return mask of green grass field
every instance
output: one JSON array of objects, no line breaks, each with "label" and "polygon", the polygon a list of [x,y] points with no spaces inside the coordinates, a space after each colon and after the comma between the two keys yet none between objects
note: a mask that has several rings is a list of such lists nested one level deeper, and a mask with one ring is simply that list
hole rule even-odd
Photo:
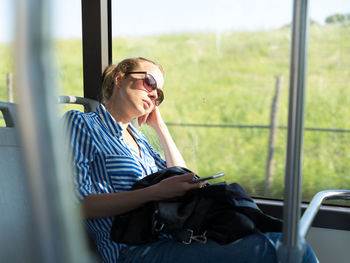
[{"label": "green grass field", "polygon": [[[166,72],[166,81],[164,89],[166,99],[160,107],[165,121],[175,123],[260,125],[269,125],[271,103],[274,93],[276,76],[283,76],[283,81],[278,118],[278,125],[287,127],[290,47],[290,28],[284,28],[279,30],[258,32],[192,33],[164,35],[135,38],[118,38],[113,41],[113,61],[117,62],[126,57],[141,56],[153,59],[163,65]],[[222,171],[226,172],[226,182],[239,182],[251,194],[259,196],[264,194],[264,187],[269,129],[251,129],[168,126],[172,133],[190,168],[201,176],[205,176]],[[310,26],[307,86],[305,117],[305,127],[350,129],[350,91],[350,25]],[[303,199],[308,199],[319,190],[333,188],[350,188],[349,164],[350,150],[350,133],[339,133],[306,131],[304,138],[303,187]],[[55,42],[58,73],[57,77],[61,94],[82,96],[82,59],[81,40],[61,40]],[[274,182],[269,197],[278,198],[282,197],[287,133],[285,129],[279,129],[277,136],[274,170]],[[0,49],[0,98],[6,101],[5,73],[12,70],[13,65],[11,52],[9,47],[2,45]],[[158,149],[160,145],[149,127],[142,127],[143,131],[151,136],[151,140]]]}]

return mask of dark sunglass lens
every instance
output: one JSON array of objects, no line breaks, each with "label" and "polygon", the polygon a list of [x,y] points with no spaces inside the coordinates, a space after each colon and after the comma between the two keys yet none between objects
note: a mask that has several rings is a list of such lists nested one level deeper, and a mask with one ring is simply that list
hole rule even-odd
[{"label": "dark sunglass lens", "polygon": [[148,85],[152,87],[153,89],[157,88],[157,84],[155,79],[154,78],[151,74],[147,73],[146,78],[148,81]]},{"label": "dark sunglass lens", "polygon": [[149,93],[150,92],[154,89],[153,88],[150,84],[150,82],[148,78],[146,77],[143,79],[145,87]]},{"label": "dark sunglass lens", "polygon": [[162,90],[158,89],[157,90],[157,96],[158,96],[156,101],[156,105],[159,106],[162,102],[164,99],[164,95]]},{"label": "dark sunglass lens", "polygon": [[152,91],[154,89],[151,83],[151,81],[149,77],[147,75],[144,79],[144,83],[149,87],[151,88]]},{"label": "dark sunglass lens", "polygon": [[150,82],[148,77],[146,76],[144,79],[144,83],[148,86],[150,86]]}]

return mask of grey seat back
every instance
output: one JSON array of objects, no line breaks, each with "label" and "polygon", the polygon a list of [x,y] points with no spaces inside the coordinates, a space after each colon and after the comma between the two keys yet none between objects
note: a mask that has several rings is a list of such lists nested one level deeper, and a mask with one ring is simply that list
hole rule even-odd
[{"label": "grey seat back", "polygon": [[58,96],[57,98],[57,102],[60,104],[76,104],[83,105],[84,107],[84,111],[86,112],[90,112],[95,111],[95,110],[99,104],[99,102],[95,100],[90,99],[76,96]]},{"label": "grey seat back", "polygon": [[22,148],[19,139],[19,133],[16,110],[16,105],[11,103],[0,101],[0,110],[4,118],[5,126],[0,127],[0,214],[0,227],[1,231],[0,240],[0,262],[31,262],[31,259],[34,259],[34,249],[36,237],[32,235],[33,231],[32,214],[30,202],[30,198],[28,192],[26,175],[23,169],[24,165],[21,152]]}]

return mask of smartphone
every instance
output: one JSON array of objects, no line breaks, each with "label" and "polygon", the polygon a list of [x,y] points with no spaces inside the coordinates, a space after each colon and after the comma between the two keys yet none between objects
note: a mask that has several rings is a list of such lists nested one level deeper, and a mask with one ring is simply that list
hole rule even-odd
[{"label": "smartphone", "polygon": [[194,179],[190,182],[192,183],[196,183],[199,182],[206,181],[218,178],[223,176],[226,174],[223,172],[221,173],[220,173],[207,177],[200,178]]}]

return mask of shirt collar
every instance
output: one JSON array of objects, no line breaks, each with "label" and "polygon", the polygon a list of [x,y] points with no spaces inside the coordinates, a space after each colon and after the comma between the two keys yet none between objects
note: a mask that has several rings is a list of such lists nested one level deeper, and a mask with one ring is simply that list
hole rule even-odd
[{"label": "shirt collar", "polygon": [[122,135],[122,128],[121,126],[113,117],[107,110],[103,104],[99,104],[99,105],[96,109],[96,113],[100,116],[104,125],[107,129],[109,131],[115,136],[121,137]]},{"label": "shirt collar", "polygon": [[136,126],[133,125],[133,122],[130,122],[128,127],[129,127],[134,134],[137,140],[140,140],[140,136],[141,137],[138,129],[134,127]]}]

